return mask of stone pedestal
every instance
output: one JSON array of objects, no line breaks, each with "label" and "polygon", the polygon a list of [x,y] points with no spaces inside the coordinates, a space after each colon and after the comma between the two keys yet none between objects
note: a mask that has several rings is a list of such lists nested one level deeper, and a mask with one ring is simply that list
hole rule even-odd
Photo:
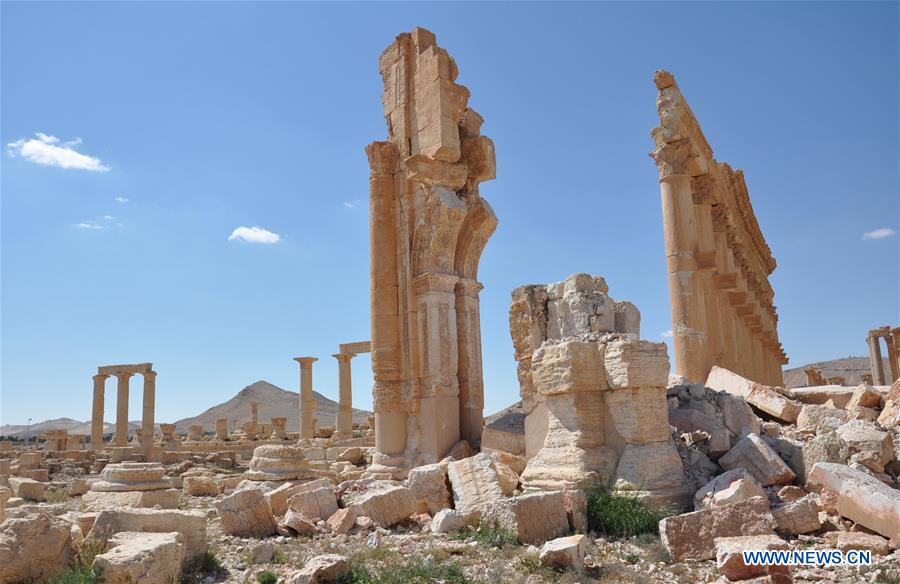
[{"label": "stone pedestal", "polygon": [[311,477],[315,474],[308,469],[308,463],[304,450],[298,447],[282,445],[263,445],[255,448],[249,465],[249,469],[244,475],[248,480],[267,481],[273,481],[292,480]]}]

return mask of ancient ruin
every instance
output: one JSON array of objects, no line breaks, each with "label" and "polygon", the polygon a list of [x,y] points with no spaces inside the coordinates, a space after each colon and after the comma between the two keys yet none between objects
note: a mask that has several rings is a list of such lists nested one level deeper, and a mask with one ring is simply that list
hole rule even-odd
[{"label": "ancient ruin", "polygon": [[[876,385],[889,385],[900,377],[900,327],[891,328],[888,325],[869,331],[867,338],[872,372],[872,382]],[[880,339],[884,339],[886,347],[889,364],[887,375],[884,368],[880,344]]]},{"label": "ancient ruin", "polygon": [[366,149],[370,164],[371,341],[376,425],[376,453],[372,476],[402,477],[410,467],[440,460],[461,438],[477,444],[482,429],[483,391],[480,337],[478,264],[482,251],[498,222],[489,204],[479,195],[479,183],[496,177],[493,141],[480,134],[481,116],[467,106],[469,91],[455,82],[459,70],[447,51],[437,46],[434,33],[418,28],[400,35],[381,55],[380,69],[384,82],[383,104],[390,140],[370,144]]},{"label": "ancient ruin", "polygon": [[126,446],[128,441],[129,378],[137,373],[143,375],[143,412],[141,434],[147,438],[140,443],[145,456],[149,457],[153,447],[156,378],[157,372],[152,370],[152,362],[133,365],[114,365],[98,367],[98,373],[93,377],[94,382],[91,445],[94,450],[103,449],[103,437],[105,382],[108,377],[115,376],[117,380],[116,418],[114,444],[120,447]]},{"label": "ancient ruin", "polygon": [[777,327],[778,317],[773,301],[774,293],[768,279],[776,264],[755,217],[742,172],[716,160],[699,124],[671,74],[665,71],[657,71],[653,78],[659,93],[656,103],[661,124],[651,132],[657,148],[651,154],[659,169],[666,257],[673,328],[675,374],[694,382],[704,381],[714,365],[718,365],[761,383],[783,386],[782,367],[788,360],[779,342]]},{"label": "ancient ruin", "polygon": [[351,359],[359,354],[371,352],[371,343],[366,341],[341,344],[338,353],[332,356],[337,359],[339,366],[339,409],[335,424],[336,432],[334,436],[335,440],[345,440],[353,437],[352,426],[352,380]]},{"label": "ancient ruin", "polygon": [[314,437],[315,433],[315,420],[314,416],[315,402],[313,395],[312,382],[312,364],[319,359],[313,357],[298,357],[294,359],[300,366],[299,414],[300,418],[300,439],[310,439]]}]

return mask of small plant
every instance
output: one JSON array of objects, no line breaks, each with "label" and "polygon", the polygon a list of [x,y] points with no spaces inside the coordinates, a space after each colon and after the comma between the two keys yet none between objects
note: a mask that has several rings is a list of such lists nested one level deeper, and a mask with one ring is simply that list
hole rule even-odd
[{"label": "small plant", "polygon": [[587,503],[587,513],[589,528],[598,533],[615,538],[626,538],[645,533],[654,534],[658,533],[658,523],[662,519],[675,513],[671,510],[652,508],[640,500],[636,492],[613,488],[601,483],[592,483],[585,488]]},{"label": "small plant", "polygon": [[258,574],[257,577],[259,584],[276,584],[278,577],[274,572],[270,571],[263,571]]},{"label": "small plant", "polygon": [[539,554],[533,553],[527,553],[520,558],[520,564],[524,572],[530,575],[540,570],[541,566]]},{"label": "small plant", "polygon": [[49,503],[62,503],[68,501],[69,497],[68,490],[64,488],[62,489],[58,489],[50,490],[48,489],[45,493],[45,501]]},{"label": "small plant", "polygon": [[881,565],[877,567],[880,569],[880,573],[876,577],[875,581],[879,584],[900,584],[900,570],[893,569],[887,565]]},{"label": "small plant", "polygon": [[464,540],[474,540],[485,546],[501,548],[507,545],[516,545],[519,543],[517,534],[510,530],[499,527],[496,523],[486,523],[482,522],[476,529],[468,528],[461,531],[459,535],[459,539]]},{"label": "small plant", "polygon": [[673,560],[667,549],[658,536],[649,533],[640,534],[634,538],[635,545],[644,549],[647,554],[647,559],[652,562],[657,563],[672,564]]},{"label": "small plant", "polygon": [[457,563],[444,563],[428,562],[416,557],[410,561],[392,563],[372,570],[362,565],[351,562],[349,575],[335,581],[339,584],[431,584],[438,582],[445,584],[474,584],[474,580],[467,578]]},{"label": "small plant", "polygon": [[181,584],[199,584],[207,576],[218,577],[226,574],[227,572],[218,559],[212,549],[207,549],[203,554],[191,562],[191,563],[183,572],[181,578]]},{"label": "small plant", "polygon": [[107,547],[104,541],[97,540],[87,540],[81,545],[76,554],[73,567],[63,572],[56,575],[48,580],[48,584],[95,584],[98,580],[98,575],[93,572],[92,565],[95,557],[100,554],[105,552]]}]

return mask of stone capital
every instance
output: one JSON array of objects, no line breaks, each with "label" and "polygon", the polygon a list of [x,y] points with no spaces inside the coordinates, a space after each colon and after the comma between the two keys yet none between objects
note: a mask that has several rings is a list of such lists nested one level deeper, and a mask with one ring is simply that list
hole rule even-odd
[{"label": "stone capital", "polygon": [[97,374],[93,376],[93,380],[96,382],[101,380],[104,382],[108,379],[109,375],[99,374]]},{"label": "stone capital", "polygon": [[711,205],[714,199],[715,180],[708,174],[693,177],[691,180],[691,188],[694,205]]},{"label": "stone capital", "polygon": [[121,381],[123,380],[126,381],[130,379],[134,374],[133,372],[121,372],[115,374],[117,378]]},{"label": "stone capital", "polygon": [[416,294],[421,294],[429,292],[436,292],[453,293],[457,282],[459,281],[459,277],[455,275],[435,273],[425,273],[413,279],[413,287]]},{"label": "stone capital", "polygon": [[293,359],[300,364],[301,369],[310,369],[314,362],[318,361],[318,358],[314,357],[297,357]]},{"label": "stone capital", "polygon": [[484,288],[483,284],[475,280],[469,279],[460,279],[456,284],[456,292],[458,296],[465,296],[477,299],[481,290]]},{"label": "stone capital", "polygon": [[357,355],[353,353],[338,353],[331,355],[337,359],[339,363],[349,362],[352,358]]},{"label": "stone capital", "polygon": [[145,382],[151,381],[155,381],[157,376],[157,372],[155,371],[149,371],[142,374]]},{"label": "stone capital", "polygon": [[689,174],[688,168],[692,153],[690,142],[687,138],[683,138],[673,142],[666,142],[659,144],[655,150],[649,154],[654,160],[659,168],[659,178],[661,181],[671,176]]}]

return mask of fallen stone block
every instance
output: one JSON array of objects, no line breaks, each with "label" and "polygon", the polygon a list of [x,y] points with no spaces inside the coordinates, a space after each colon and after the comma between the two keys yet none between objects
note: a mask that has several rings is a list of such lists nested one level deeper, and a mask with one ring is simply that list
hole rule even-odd
[{"label": "fallen stone block", "polygon": [[323,584],[332,583],[347,575],[349,571],[349,557],[333,554],[317,555],[309,560],[303,568],[294,572],[285,579],[286,584]]},{"label": "fallen stone block", "polygon": [[700,510],[712,506],[721,506],[735,503],[755,497],[766,497],[766,493],[762,487],[746,469],[738,467],[728,471],[716,477],[698,490],[694,497],[694,510]]},{"label": "fallen stone block", "polygon": [[352,508],[358,517],[368,517],[378,525],[382,527],[389,527],[403,521],[415,513],[415,507],[413,499],[408,488],[390,481],[375,481],[370,484],[364,490],[344,493],[341,497],[341,503],[346,508]]},{"label": "fallen stone block", "polygon": [[675,409],[669,411],[669,423],[682,432],[704,431],[709,435],[708,450],[709,456],[716,458],[727,452],[731,447],[731,434],[724,424],[714,417],[695,409]]},{"label": "fallen stone block", "polygon": [[847,416],[846,411],[826,405],[804,404],[801,408],[796,421],[797,427],[801,429],[811,428],[817,430],[825,422],[832,424],[836,423],[839,425],[846,422]]},{"label": "fallen stone block", "polygon": [[587,501],[585,492],[582,490],[566,490],[564,493],[564,501],[569,528],[575,533],[586,533],[588,528],[587,517]]},{"label": "fallen stone block", "polygon": [[288,499],[288,510],[301,513],[313,521],[313,522],[330,517],[338,508],[337,500],[332,483],[325,478],[303,485]]},{"label": "fallen stone block", "polygon": [[541,547],[539,558],[542,565],[558,569],[581,568],[583,565],[587,547],[587,539],[585,535],[581,534],[576,534],[571,536],[563,537],[548,541]]},{"label": "fallen stone block", "polygon": [[121,509],[103,511],[97,514],[85,538],[86,541],[97,541],[106,542],[117,533],[126,532],[156,533],[177,532],[182,535],[185,548],[185,560],[190,561],[202,555],[207,550],[207,537],[206,532],[207,518],[206,513],[198,510],[191,511],[144,509]]},{"label": "fallen stone block", "polygon": [[74,555],[71,539],[70,523],[43,511],[39,511],[19,517],[8,517],[0,526],[0,582],[7,583],[43,581],[67,568]]},{"label": "fallen stone block", "polygon": [[732,444],[744,436],[751,433],[761,434],[761,421],[746,402],[744,398],[725,392],[716,395],[716,403],[721,410],[723,423],[730,433]]},{"label": "fallen stone block", "polygon": [[715,538],[771,534],[775,526],[775,522],[768,508],[768,503],[763,497],[755,497],[745,501],[721,507],[711,507],[698,511],[665,518],[660,521],[659,530],[662,541],[674,560],[681,561],[688,559],[711,559],[715,557]]},{"label": "fallen stone block", "polygon": [[279,527],[288,529],[290,534],[312,536],[316,531],[315,520],[298,511],[289,508],[284,517],[278,525]]},{"label": "fallen stone block", "polygon": [[482,452],[489,450],[499,451],[521,456],[525,456],[525,444],[524,413],[520,411],[510,412],[486,425],[482,430],[481,447]]},{"label": "fallen stone block", "polygon": [[862,472],[843,465],[831,463],[817,463],[808,476],[807,484],[815,488],[827,489],[836,496],[835,510],[841,515],[871,530],[900,543],[900,490],[891,488],[877,479]]},{"label": "fallen stone block", "polygon": [[145,584],[170,584],[179,580],[186,552],[182,534],[175,532],[159,533],[121,532],[108,539],[109,550],[104,553],[96,555],[91,568],[102,575],[103,582],[109,584],[130,584],[138,582]]},{"label": "fallen stone block", "polygon": [[862,532],[829,532],[824,536],[827,543],[832,547],[846,553],[852,550],[862,550],[869,551],[875,556],[886,556],[891,553],[889,541],[882,537],[875,535]]},{"label": "fallen stone block", "polygon": [[851,456],[860,453],[871,453],[875,456],[867,459],[867,466],[879,473],[884,473],[884,467],[893,457],[893,447],[891,435],[887,432],[880,430],[873,422],[862,420],[852,420],[841,426],[834,432],[847,443]]},{"label": "fallen stone block", "polygon": [[451,506],[450,492],[447,485],[447,473],[444,466],[437,464],[430,464],[410,469],[406,483],[415,504],[416,512],[434,514],[441,510]]},{"label": "fallen stone block", "polygon": [[482,523],[494,524],[501,528],[515,531],[520,542],[537,545],[566,534],[569,530],[569,522],[566,511],[566,496],[564,491],[543,491],[504,499],[482,510]]},{"label": "fallen stone block", "polygon": [[356,515],[353,509],[339,509],[326,520],[327,525],[332,532],[338,534],[344,534],[348,533],[355,523]]},{"label": "fallen stone block", "polygon": [[718,573],[733,581],[740,581],[772,574],[789,574],[789,567],[783,566],[749,565],[745,564],[743,558],[743,552],[749,550],[785,550],[789,549],[787,542],[774,535],[752,535],[748,536],[724,537],[715,539],[715,549]]},{"label": "fallen stone block", "polygon": [[845,386],[829,385],[798,388],[790,390],[792,398],[803,403],[812,404],[824,404],[830,401],[834,406],[840,409],[844,409],[854,393],[855,388]]},{"label": "fallen stone block", "polygon": [[749,434],[742,439],[727,453],[718,460],[719,464],[726,469],[741,467],[746,469],[763,486],[791,483],[797,476],[790,468],[762,438],[755,434]]},{"label": "fallen stone block", "polygon": [[276,530],[276,524],[268,504],[260,490],[256,489],[246,489],[248,490],[237,491],[214,504],[220,518],[223,531],[228,534],[243,537],[256,537],[260,538],[275,534]]},{"label": "fallen stone block", "polygon": [[804,534],[817,531],[823,526],[819,516],[819,505],[813,496],[808,495],[797,500],[775,507],[771,511],[776,523],[776,532],[792,535]]},{"label": "fallen stone block", "polygon": [[861,384],[854,391],[850,399],[845,407],[846,410],[851,411],[861,408],[881,408],[882,395],[872,387],[867,385]]},{"label": "fallen stone block", "polygon": [[485,454],[478,455],[447,464],[447,472],[451,485],[456,509],[465,512],[490,506],[494,502],[504,498],[503,488],[491,458]]},{"label": "fallen stone block", "polygon": [[480,511],[476,510],[466,513],[461,513],[454,509],[443,509],[435,514],[430,524],[429,528],[432,533],[442,533],[457,532],[461,530],[465,527],[474,527],[478,525],[481,515]]},{"label": "fallen stone block", "polygon": [[789,423],[795,423],[799,414],[801,404],[783,395],[771,387],[754,382],[726,369],[714,365],[706,381],[706,387],[719,391],[723,391],[743,397],[747,403],[772,416]]},{"label": "fallen stone block", "polygon": [[45,484],[30,478],[14,477],[10,477],[7,481],[15,496],[26,500],[37,501],[43,501],[45,498]]},{"label": "fallen stone block", "polygon": [[163,489],[161,490],[137,491],[89,491],[83,495],[81,501],[83,510],[90,512],[117,509],[125,507],[140,508],[151,508],[158,507],[164,509],[177,509],[179,505],[181,492],[177,489]]},{"label": "fallen stone block", "polygon": [[69,496],[76,496],[85,494],[89,489],[89,482],[85,479],[81,478],[77,478],[72,480],[68,483],[67,490]]},{"label": "fallen stone block", "polygon": [[190,477],[184,477],[182,483],[182,489],[184,494],[190,496],[207,496],[212,497],[217,496],[220,492],[219,486],[213,478],[208,476],[192,476]]}]

